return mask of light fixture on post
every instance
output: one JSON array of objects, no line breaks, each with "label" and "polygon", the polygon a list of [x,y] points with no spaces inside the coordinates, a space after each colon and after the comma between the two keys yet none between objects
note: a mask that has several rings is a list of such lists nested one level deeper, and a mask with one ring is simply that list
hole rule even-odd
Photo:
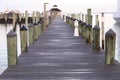
[{"label": "light fixture on post", "polygon": [[46,8],[46,4],[50,4],[48,3],[44,3],[44,26],[43,30],[45,31],[46,30],[46,26],[47,22],[45,21],[47,21],[47,17]]}]

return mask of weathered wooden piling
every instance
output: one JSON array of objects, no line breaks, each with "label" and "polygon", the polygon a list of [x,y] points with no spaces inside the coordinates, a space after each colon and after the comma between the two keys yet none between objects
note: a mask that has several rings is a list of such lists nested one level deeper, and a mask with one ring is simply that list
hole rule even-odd
[{"label": "weathered wooden piling", "polygon": [[86,27],[86,38],[85,36],[86,40],[86,43],[93,43],[91,42],[92,40],[92,36],[91,38],[92,34],[92,30],[90,29],[92,29],[92,25],[88,24]]},{"label": "weathered wooden piling", "polygon": [[[36,18],[37,28],[36,32],[37,30],[37,39],[41,33],[41,24],[38,24],[38,23],[40,16],[39,17],[39,12],[36,12]],[[49,25],[49,24],[48,23],[48,25]]]},{"label": "weathered wooden piling", "polygon": [[20,34],[21,42],[21,52],[27,52],[28,48],[27,46],[28,44],[27,32],[27,28],[23,25],[20,30]]},{"label": "weathered wooden piling", "polygon": [[73,12],[71,15],[72,18],[75,18],[75,14]]},{"label": "weathered wooden piling", "polygon": [[7,22],[7,15],[9,14],[4,13],[5,25]]},{"label": "weathered wooden piling", "polygon": [[68,23],[70,26],[70,17],[68,15]]},{"label": "weathered wooden piling", "polygon": [[83,35],[82,33],[83,36],[81,37],[85,39],[86,35],[86,27],[87,23],[84,22],[82,29]]},{"label": "weathered wooden piling", "polygon": [[66,23],[68,23],[68,16],[66,16]]},{"label": "weathered wooden piling", "polygon": [[88,24],[87,23],[86,30],[86,35],[85,40],[86,38],[86,43],[89,43],[90,38],[89,40],[89,34],[90,32],[89,27],[92,25]]},{"label": "weathered wooden piling", "polygon": [[66,17],[67,16],[63,15],[63,21],[66,22]]},{"label": "weathered wooden piling", "polygon": [[25,11],[25,25],[27,29],[28,27],[28,11]]},{"label": "weathered wooden piling", "polygon": [[7,35],[7,47],[8,51],[7,49],[8,55],[8,66],[12,66],[16,65],[18,60],[17,57],[17,35],[12,29]]},{"label": "weathered wooden piling", "polygon": [[81,26],[82,22],[83,21],[79,20],[79,28],[78,26],[79,30],[79,35],[81,35],[81,28],[82,24]]},{"label": "weathered wooden piling", "polygon": [[78,20],[81,20],[81,13],[78,13]]},{"label": "weathered wooden piling", "polygon": [[34,41],[36,41],[38,37],[37,30],[37,25],[38,27],[37,23],[32,24],[34,25],[33,29]]},{"label": "weathered wooden piling", "polygon": [[35,23],[35,11],[33,11],[32,15],[33,23]]},{"label": "weathered wooden piling", "polygon": [[38,23],[38,36],[41,35],[42,31],[41,29],[42,25],[42,23]]},{"label": "weathered wooden piling", "polygon": [[69,19],[69,25],[72,26],[72,20],[70,16]]},{"label": "weathered wooden piling", "polygon": [[99,17],[100,16],[96,15],[96,25],[100,26],[99,25]]},{"label": "weathered wooden piling", "polygon": [[74,22],[75,18],[72,18],[72,27],[74,30]]},{"label": "weathered wooden piling", "polygon": [[90,27],[89,25],[89,39],[88,43],[92,43],[92,21],[91,9],[87,9],[87,21],[88,19],[87,23],[91,25]]},{"label": "weathered wooden piling", "polygon": [[89,15],[85,14],[85,22],[88,23],[88,16]]},{"label": "weathered wooden piling", "polygon": [[93,51],[97,52],[100,51],[100,28],[97,24],[93,29]]},{"label": "weathered wooden piling", "polygon": [[70,25],[72,28],[72,18],[70,16]]},{"label": "weathered wooden piling", "polygon": [[19,21],[21,25],[21,22],[22,16],[20,12],[19,15]]},{"label": "weathered wooden piling", "polygon": [[39,12],[36,12],[36,23],[38,23],[39,19]]},{"label": "weathered wooden piling", "polygon": [[15,32],[16,28],[16,16],[15,12],[12,13],[13,17],[12,15],[13,22],[12,20],[13,25],[13,29]]},{"label": "weathered wooden piling", "polygon": [[104,49],[104,13],[101,13],[101,22],[102,34],[102,49]]},{"label": "weathered wooden piling", "polygon": [[115,64],[115,50],[116,38],[116,34],[111,28],[105,35],[105,64]]},{"label": "weathered wooden piling", "polygon": [[84,14],[82,14],[82,20],[84,23]]},{"label": "weathered wooden piling", "polygon": [[91,12],[91,9],[87,9],[87,18],[88,22],[87,20],[88,24],[92,24]]},{"label": "weathered wooden piling", "polygon": [[[28,11],[25,11],[25,25],[27,29],[28,29]],[[27,36],[29,37],[29,33],[28,35],[29,32],[28,31],[30,30],[26,30],[27,32]],[[28,37],[27,40],[28,43],[27,44],[29,47],[29,39]]]},{"label": "weathered wooden piling", "polygon": [[34,43],[34,34],[33,36],[34,32],[33,34],[34,28],[33,24],[30,24],[29,27],[29,43],[30,45]]},{"label": "weathered wooden piling", "polygon": [[85,22],[82,22],[81,25],[81,37],[84,38],[84,32],[83,28],[85,24]]}]

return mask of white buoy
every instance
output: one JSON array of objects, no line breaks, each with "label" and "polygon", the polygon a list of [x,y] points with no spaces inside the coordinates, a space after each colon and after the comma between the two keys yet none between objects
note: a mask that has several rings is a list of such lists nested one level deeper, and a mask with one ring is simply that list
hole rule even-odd
[{"label": "white buoy", "polygon": [[74,31],[74,35],[75,37],[79,36],[78,27],[79,25],[77,20],[75,20],[74,23],[74,28],[75,26]]}]

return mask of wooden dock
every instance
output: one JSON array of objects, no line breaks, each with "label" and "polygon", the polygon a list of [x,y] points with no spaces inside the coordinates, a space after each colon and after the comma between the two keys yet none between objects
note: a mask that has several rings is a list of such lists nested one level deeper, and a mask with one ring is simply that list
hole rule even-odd
[{"label": "wooden dock", "polygon": [[22,53],[18,60],[18,64],[16,66],[12,66],[7,69],[0,77],[0,80],[120,80],[120,64],[117,63],[116,65],[105,65],[105,54],[103,50],[101,48],[101,51],[97,53],[93,52],[92,49],[92,45],[90,44],[86,44],[85,40],[80,37],[74,37],[73,35],[73,31],[70,26],[66,23],[60,18],[56,18],[52,23],[47,29],[32,46],[31,44],[30,46],[27,53]]}]

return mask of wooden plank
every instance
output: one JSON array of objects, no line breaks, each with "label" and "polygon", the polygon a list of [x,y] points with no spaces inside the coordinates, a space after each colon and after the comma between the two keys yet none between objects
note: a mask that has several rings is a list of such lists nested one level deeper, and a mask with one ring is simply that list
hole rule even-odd
[{"label": "wooden plank", "polygon": [[84,39],[83,39],[80,37],[74,37],[73,35],[73,31],[68,24],[64,23],[60,18],[56,18],[53,22],[47,29],[38,39],[35,43],[28,48],[28,52],[25,52],[25,54],[22,54],[18,59],[18,65],[9,67],[0,77],[0,80],[74,80],[72,79],[81,80],[120,80],[120,75],[119,77],[120,71],[120,66],[119,64],[113,65],[105,65],[105,54],[103,50],[101,48],[100,52],[97,52],[100,54],[96,54],[93,50],[92,52],[92,45],[90,44],[86,44]]}]

